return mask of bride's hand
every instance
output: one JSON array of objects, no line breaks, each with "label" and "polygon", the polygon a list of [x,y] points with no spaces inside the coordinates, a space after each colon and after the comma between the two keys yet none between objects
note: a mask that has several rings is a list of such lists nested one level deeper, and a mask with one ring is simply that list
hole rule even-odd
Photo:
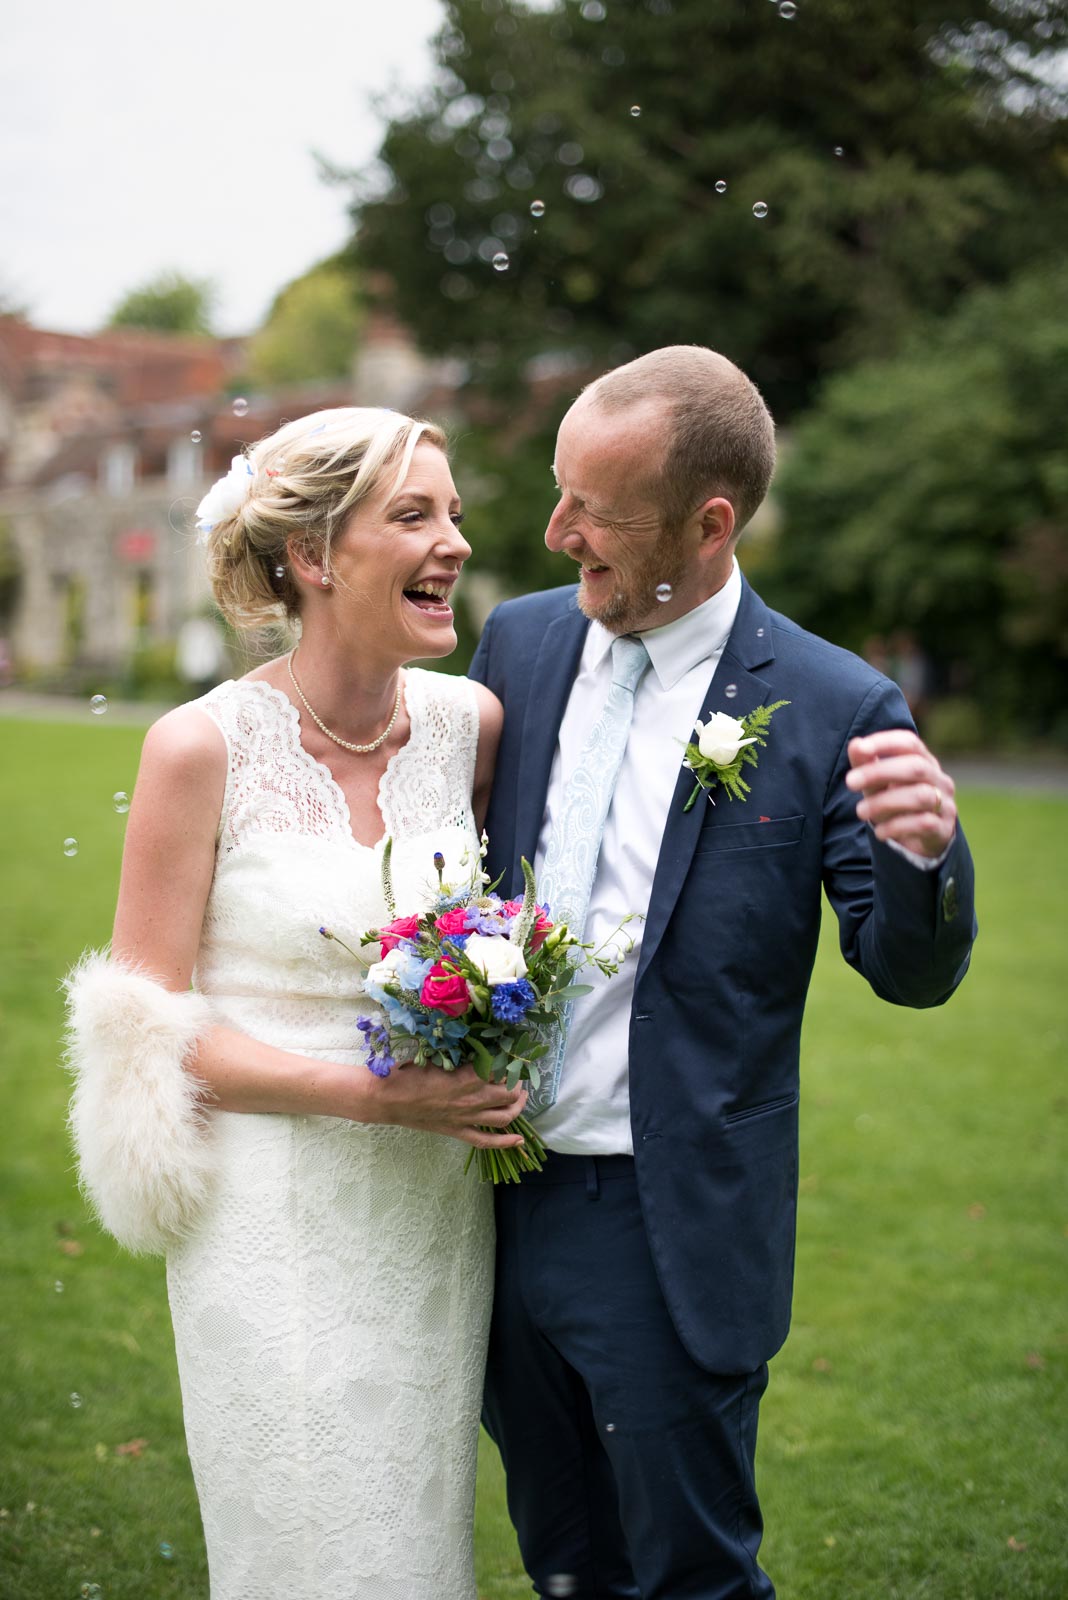
[{"label": "bride's hand", "polygon": [[524,1111],[528,1095],[524,1084],[511,1091],[504,1085],[483,1082],[469,1065],[448,1073],[437,1067],[398,1066],[385,1078],[375,1079],[364,1120],[397,1125],[447,1135],[480,1148],[503,1148],[523,1144],[522,1135],[502,1131]]}]

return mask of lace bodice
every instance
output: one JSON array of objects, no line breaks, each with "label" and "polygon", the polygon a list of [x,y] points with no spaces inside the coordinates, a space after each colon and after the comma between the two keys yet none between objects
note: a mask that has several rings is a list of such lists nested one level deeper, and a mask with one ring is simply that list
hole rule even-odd
[{"label": "lace bodice", "polygon": [[289,1049],[351,1049],[361,990],[361,970],[337,944],[323,939],[317,930],[326,925],[356,951],[363,932],[388,920],[380,879],[381,853],[387,836],[393,838],[392,869],[397,907],[403,915],[428,903],[438,885],[432,857],[441,850],[451,871],[478,845],[470,803],[479,717],[469,681],[409,668],[405,692],[411,727],[410,739],[389,761],[378,788],[383,834],[373,847],[354,840],[347,801],[326,766],[307,753],[300,740],[298,710],[282,692],[259,681],[228,681],[197,702],[222,730],[229,753],[228,776],[219,825],[216,871],[206,910],[195,976],[196,988],[215,997],[217,1010],[236,1027]]}]

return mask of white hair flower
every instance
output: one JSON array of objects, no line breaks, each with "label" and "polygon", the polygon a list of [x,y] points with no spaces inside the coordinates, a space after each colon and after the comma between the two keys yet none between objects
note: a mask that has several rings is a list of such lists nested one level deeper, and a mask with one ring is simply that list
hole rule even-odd
[{"label": "white hair flower", "polygon": [[216,523],[234,514],[244,503],[250,492],[254,469],[250,460],[244,454],[233,458],[229,472],[214,484],[198,505],[195,519],[199,542],[204,543]]}]

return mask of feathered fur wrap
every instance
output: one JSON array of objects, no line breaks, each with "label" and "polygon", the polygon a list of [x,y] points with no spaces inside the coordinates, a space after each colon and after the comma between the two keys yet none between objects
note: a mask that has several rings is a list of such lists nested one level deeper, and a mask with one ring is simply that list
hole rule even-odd
[{"label": "feathered fur wrap", "polygon": [[196,992],[172,993],[141,969],[90,950],[65,980],[68,1007],[67,1062],[76,1080],[70,1115],[81,1185],[104,1226],[130,1251],[161,1253],[192,1231],[211,1193],[215,1163],[210,1120],[202,1111],[203,1086],[185,1066],[213,1021],[210,1003]]}]

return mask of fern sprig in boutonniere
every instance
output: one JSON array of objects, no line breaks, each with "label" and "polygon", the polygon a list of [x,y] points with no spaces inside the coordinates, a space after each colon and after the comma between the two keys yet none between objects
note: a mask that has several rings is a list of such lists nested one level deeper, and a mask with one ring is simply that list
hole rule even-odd
[{"label": "fern sprig in boutonniere", "polygon": [[744,766],[758,766],[758,749],[767,745],[766,735],[774,712],[790,703],[781,699],[770,706],[760,705],[739,720],[721,712],[713,713],[705,724],[695,723],[697,738],[686,744],[683,765],[694,773],[695,786],[683,810],[690,811],[702,790],[710,794],[718,782],[731,799],[745,800],[751,789],[742,774]]}]

